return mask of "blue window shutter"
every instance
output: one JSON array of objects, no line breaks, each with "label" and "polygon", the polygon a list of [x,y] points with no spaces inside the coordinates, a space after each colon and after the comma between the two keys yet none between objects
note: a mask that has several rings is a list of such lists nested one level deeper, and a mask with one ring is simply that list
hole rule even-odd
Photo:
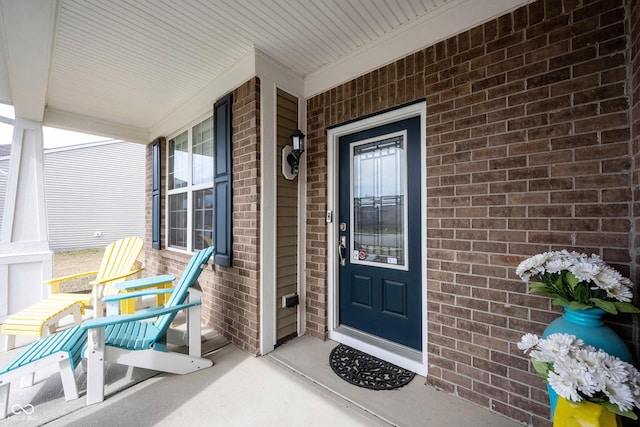
[{"label": "blue window shutter", "polygon": [[232,95],[231,93],[215,102],[213,115],[214,119],[214,192],[215,196],[214,207],[214,243],[215,249],[214,264],[231,267],[232,257],[232,129]]},{"label": "blue window shutter", "polygon": [[161,143],[164,138],[158,138],[152,142],[152,249],[161,249],[161,220]]}]

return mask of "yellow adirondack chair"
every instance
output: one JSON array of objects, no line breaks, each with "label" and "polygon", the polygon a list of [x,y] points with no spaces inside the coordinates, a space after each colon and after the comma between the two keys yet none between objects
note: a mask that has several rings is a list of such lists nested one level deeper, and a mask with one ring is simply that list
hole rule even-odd
[{"label": "yellow adirondack chair", "polygon": [[[10,316],[4,320],[0,334],[4,335],[3,346],[4,351],[14,348],[16,335],[42,337],[56,332],[59,320],[70,315],[74,317],[74,324],[81,324],[85,307],[94,305],[94,316],[102,316],[102,296],[118,293],[114,286],[128,277],[140,272],[143,268],[136,268],[136,261],[143,248],[143,240],[137,237],[129,237],[112,243],[106,249],[99,270],[81,273],[48,280],[43,282],[51,286],[51,294],[49,298],[40,301]],[[92,292],[84,294],[78,293],[60,293],[60,283],[71,279],[94,275],[95,279],[89,282],[93,287]],[[129,313],[135,311],[135,300],[132,306],[122,306],[121,311]]]}]

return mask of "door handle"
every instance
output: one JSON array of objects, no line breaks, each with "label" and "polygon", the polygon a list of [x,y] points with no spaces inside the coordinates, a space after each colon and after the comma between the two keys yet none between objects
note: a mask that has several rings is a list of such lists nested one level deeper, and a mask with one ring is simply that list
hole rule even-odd
[{"label": "door handle", "polygon": [[340,236],[339,238],[338,251],[340,263],[340,266],[345,266],[346,264],[346,260],[344,252],[346,249],[346,236]]}]

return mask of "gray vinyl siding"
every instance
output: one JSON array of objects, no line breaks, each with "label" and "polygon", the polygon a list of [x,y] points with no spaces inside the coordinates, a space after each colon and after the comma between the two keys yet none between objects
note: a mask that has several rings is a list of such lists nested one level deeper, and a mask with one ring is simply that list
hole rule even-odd
[{"label": "gray vinyl siding", "polygon": [[299,179],[288,180],[280,173],[282,160],[280,154],[285,145],[290,144],[290,135],[297,125],[298,98],[278,89],[277,94],[277,151],[276,158],[278,159],[277,170],[277,235],[276,239],[277,255],[277,266],[276,300],[277,306],[276,339],[279,344],[297,334],[297,307],[285,308],[281,306],[282,297],[287,294],[296,293],[298,280],[297,273],[298,266],[297,259],[298,248],[297,243],[298,230],[297,226],[298,216],[298,195],[297,191]]},{"label": "gray vinyl siding", "polygon": [[[66,250],[103,247],[115,240],[129,236],[144,237],[145,191],[145,145],[123,142],[111,142],[45,150],[45,182],[50,248],[53,252]],[[95,232],[101,232],[101,237],[95,237]]]},{"label": "gray vinyl siding", "polygon": [[[121,142],[102,142],[62,148],[45,150],[45,181],[50,247],[53,251],[103,247],[115,240],[129,236],[144,237],[144,217],[145,147],[140,144]],[[0,156],[0,236],[2,232],[2,216],[4,212],[9,164],[10,160],[9,156]],[[93,236],[97,230],[101,233],[100,237]]]},{"label": "gray vinyl siding", "polygon": [[[129,236],[144,237],[144,225],[145,145],[126,142],[108,142],[45,150],[45,183],[49,231],[49,245],[52,251],[103,247],[115,240]],[[7,177],[3,172],[9,172],[9,156],[0,156],[0,235],[2,231],[2,217],[4,210],[7,187]],[[102,232],[102,237],[93,237],[96,231]]]}]

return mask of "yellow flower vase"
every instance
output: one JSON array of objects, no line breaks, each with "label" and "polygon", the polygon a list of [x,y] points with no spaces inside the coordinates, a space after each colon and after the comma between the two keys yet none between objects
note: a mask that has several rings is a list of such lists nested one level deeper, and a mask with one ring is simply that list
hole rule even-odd
[{"label": "yellow flower vase", "polygon": [[622,427],[620,416],[611,412],[603,406],[591,402],[585,401],[578,403],[571,402],[559,396],[553,419],[553,427]]}]

